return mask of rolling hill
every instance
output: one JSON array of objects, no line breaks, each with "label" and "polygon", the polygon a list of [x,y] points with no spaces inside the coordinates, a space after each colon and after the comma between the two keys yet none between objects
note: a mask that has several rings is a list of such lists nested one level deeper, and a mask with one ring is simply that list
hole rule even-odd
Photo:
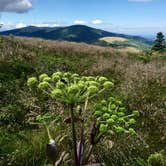
[{"label": "rolling hill", "polygon": [[[63,27],[40,27],[30,26],[18,29],[11,30],[2,32],[0,32],[1,35],[13,35],[18,36],[33,37],[37,37],[45,39],[57,40],[72,41],[77,42],[81,42],[100,45],[107,46],[109,46],[109,43],[105,41],[101,41],[100,39],[106,37],[116,37],[123,38],[127,40],[133,41],[139,45],[139,43],[141,43],[145,46],[147,46],[152,43],[148,40],[142,37],[138,36],[134,36],[121,34],[109,32],[102,30],[93,28],[83,25],[71,25],[73,26]],[[128,45],[131,46],[133,45]]]}]

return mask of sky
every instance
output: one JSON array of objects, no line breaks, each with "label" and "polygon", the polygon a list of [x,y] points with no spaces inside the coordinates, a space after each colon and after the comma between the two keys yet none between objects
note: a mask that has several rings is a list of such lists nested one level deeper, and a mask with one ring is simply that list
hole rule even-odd
[{"label": "sky", "polygon": [[166,32],[166,0],[0,0],[0,23],[4,24],[1,30],[5,30],[24,27],[29,25],[40,26],[68,26],[74,24],[81,24],[109,31],[121,33],[140,35],[148,36],[153,35],[159,31]]}]

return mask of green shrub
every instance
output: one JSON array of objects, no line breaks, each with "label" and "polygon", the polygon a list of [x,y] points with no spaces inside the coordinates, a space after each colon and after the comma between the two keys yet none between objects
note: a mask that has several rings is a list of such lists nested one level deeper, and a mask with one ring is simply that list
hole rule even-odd
[{"label": "green shrub", "polygon": [[166,156],[160,152],[159,153],[155,153],[150,155],[148,159],[148,166],[166,166]]}]

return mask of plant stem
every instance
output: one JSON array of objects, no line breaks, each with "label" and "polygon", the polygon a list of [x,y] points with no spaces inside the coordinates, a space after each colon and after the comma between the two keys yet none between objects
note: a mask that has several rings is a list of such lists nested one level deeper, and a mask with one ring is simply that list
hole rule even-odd
[{"label": "plant stem", "polygon": [[74,109],[73,107],[75,106],[72,104],[70,106],[71,120],[72,134],[73,139],[74,153],[75,162],[75,166],[79,166],[78,163],[77,150],[77,146],[76,133],[75,128],[74,115],[74,111],[73,113]]},{"label": "plant stem", "polygon": [[89,160],[93,150],[94,146],[95,145],[91,145],[89,149],[87,157],[85,161],[85,163],[88,163]]},{"label": "plant stem", "polygon": [[51,140],[51,136],[48,126],[45,124],[44,124],[46,129],[49,140]]}]

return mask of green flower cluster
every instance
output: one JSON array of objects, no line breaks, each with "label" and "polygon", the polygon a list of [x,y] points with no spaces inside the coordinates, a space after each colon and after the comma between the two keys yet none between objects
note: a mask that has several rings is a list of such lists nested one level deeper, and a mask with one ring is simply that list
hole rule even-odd
[{"label": "green flower cluster", "polygon": [[64,73],[60,72],[56,72],[51,75],[53,76],[49,76],[46,74],[42,74],[38,77],[40,78],[33,77],[28,79],[27,85],[31,87],[37,86],[36,87],[40,90],[41,90],[52,97],[54,99],[67,103],[71,104],[74,103],[80,103],[84,102],[88,98],[93,97],[105,90],[111,89],[113,87],[113,83],[110,81],[105,77],[101,77],[97,76],[98,77],[88,76],[81,76],[77,74],[73,74],[69,72]]},{"label": "green flower cluster", "polygon": [[97,127],[99,130],[101,134],[112,133],[119,133],[117,134],[124,133],[128,133],[132,135],[136,134],[135,133],[135,130],[132,128],[135,126],[136,122],[135,117],[136,119],[139,115],[139,113],[138,111],[134,111],[130,114],[128,114],[129,110],[128,112],[124,106],[123,106],[122,102],[112,97],[111,97],[107,100],[109,101],[103,100],[98,104],[95,106],[95,110],[94,115],[96,117],[97,121]]}]

